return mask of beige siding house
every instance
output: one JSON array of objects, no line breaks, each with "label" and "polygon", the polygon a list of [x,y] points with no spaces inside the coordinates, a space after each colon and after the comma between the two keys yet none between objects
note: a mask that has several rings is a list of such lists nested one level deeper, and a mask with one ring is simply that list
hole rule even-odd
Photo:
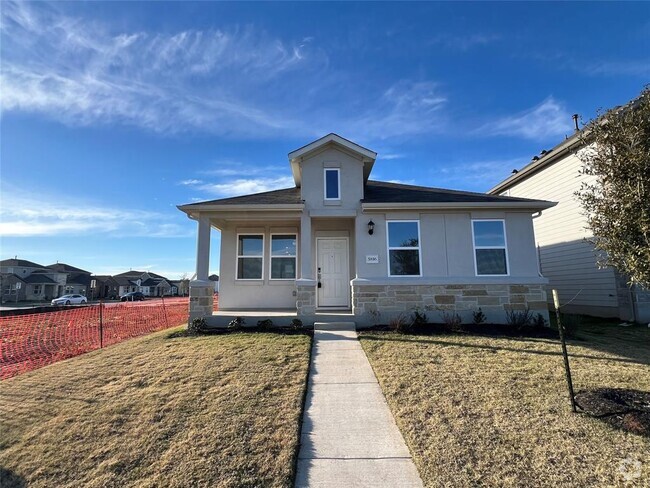
[{"label": "beige siding house", "polygon": [[591,177],[581,174],[582,163],[575,153],[582,147],[579,135],[575,134],[490,190],[489,194],[551,200],[559,203],[533,219],[542,275],[550,280],[549,286],[558,290],[562,302],[570,302],[565,309],[570,312],[605,317],[615,317],[625,320],[635,320],[641,322],[650,322],[650,293],[627,286],[625,277],[612,268],[598,269],[594,247],[587,239],[592,236],[587,227],[586,219],[575,195],[583,182],[588,182]]},{"label": "beige siding house", "polygon": [[190,317],[212,317],[212,284],[208,279],[211,228],[221,231],[219,309],[236,314],[243,311],[290,311],[307,323],[318,320],[320,314],[346,314],[360,326],[379,322],[386,323],[397,314],[410,314],[416,307],[430,311],[432,320],[439,320],[438,311],[458,312],[467,322],[480,306],[490,322],[504,323],[507,310],[528,308],[548,318],[545,288],[548,281],[539,274],[532,215],[553,207],[552,202],[389,183],[369,179],[378,154],[335,134],[330,134],[288,154],[295,184],[293,188],[179,206],[180,210],[198,222],[197,279],[190,283]]}]

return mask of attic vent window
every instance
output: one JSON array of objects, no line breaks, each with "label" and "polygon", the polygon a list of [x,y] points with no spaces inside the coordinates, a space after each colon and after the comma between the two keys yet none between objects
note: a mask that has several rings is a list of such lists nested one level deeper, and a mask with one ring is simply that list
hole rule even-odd
[{"label": "attic vent window", "polygon": [[325,200],[340,200],[340,170],[337,168],[328,168],[324,170],[325,196]]}]

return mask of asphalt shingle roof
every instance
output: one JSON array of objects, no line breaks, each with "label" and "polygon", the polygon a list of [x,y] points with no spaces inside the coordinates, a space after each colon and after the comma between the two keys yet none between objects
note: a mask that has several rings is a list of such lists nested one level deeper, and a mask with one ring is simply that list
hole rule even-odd
[{"label": "asphalt shingle roof", "polygon": [[[482,193],[461,191],[401,184],[369,180],[365,186],[365,194],[364,203],[453,203],[466,202],[470,203],[503,202],[540,202],[536,200],[492,195]],[[223,205],[245,204],[250,205],[287,204],[303,203],[300,197],[300,188],[290,188],[261,193],[195,203],[187,206],[208,204]]]},{"label": "asphalt shingle roof", "polygon": [[11,258],[13,259],[7,259],[0,261],[0,266],[5,266],[12,267],[10,266],[23,267],[28,267],[43,268],[44,266],[33,262],[21,259],[17,259]]},{"label": "asphalt shingle roof", "polygon": [[300,187],[289,188],[253,194],[201,202],[185,205],[183,205],[189,207],[209,204],[222,205],[255,204],[265,205],[274,204],[298,204],[302,203],[300,196]]},{"label": "asphalt shingle roof", "polygon": [[28,276],[20,279],[26,283],[35,284],[53,284],[57,282],[48,277],[41,274],[35,274],[35,273]]},{"label": "asphalt shingle roof", "polygon": [[75,273],[79,273],[90,274],[90,272],[64,263],[58,263],[45,266],[48,268],[60,272]]},{"label": "asphalt shingle roof", "polygon": [[484,193],[461,191],[437,188],[408,185],[387,182],[375,181],[368,181],[365,188],[364,203],[459,203],[463,202],[474,203],[485,203],[489,202],[493,203],[504,202],[539,202],[540,200],[489,195]]}]

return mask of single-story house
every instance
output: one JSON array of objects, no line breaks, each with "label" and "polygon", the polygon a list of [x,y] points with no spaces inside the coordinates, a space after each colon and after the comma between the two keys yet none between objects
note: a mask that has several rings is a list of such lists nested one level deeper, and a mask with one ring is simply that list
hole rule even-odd
[{"label": "single-story house", "polygon": [[93,299],[114,299],[119,297],[119,284],[111,275],[91,275],[91,286],[90,297]]},{"label": "single-story house", "polygon": [[549,209],[533,219],[542,275],[549,279],[549,287],[557,289],[566,312],[602,317],[612,317],[645,323],[650,322],[650,291],[628,285],[628,279],[612,267],[598,268],[594,245],[588,240],[593,235],[587,227],[587,222],[581,206],[575,195],[583,183],[593,182],[594,177],[583,174],[581,170],[583,165],[577,154],[584,146],[582,135],[577,131],[550,150],[545,150],[522,169],[514,171],[510,176],[493,187],[488,193],[494,195],[552,200],[558,202],[557,206]]},{"label": "single-story house", "polygon": [[293,310],[305,324],[317,320],[318,314],[336,311],[350,314],[358,326],[384,322],[400,314],[411,314],[416,307],[430,312],[434,321],[438,311],[457,312],[467,322],[480,306],[490,322],[504,323],[507,311],[528,309],[547,318],[546,279],[540,275],[532,217],[554,206],[554,202],[374,181],[370,178],[377,153],[332,133],[289,153],[288,157],[295,185],[286,189],[182,205],[178,208],[198,223],[198,237],[196,279],[190,283],[190,318],[212,316],[213,285],[208,278],[211,228],[221,231],[219,310]]}]

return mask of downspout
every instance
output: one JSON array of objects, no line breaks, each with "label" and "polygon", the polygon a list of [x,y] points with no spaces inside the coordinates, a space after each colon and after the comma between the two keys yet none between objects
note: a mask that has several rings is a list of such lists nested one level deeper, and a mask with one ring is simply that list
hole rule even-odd
[{"label": "downspout", "polygon": [[[540,277],[544,277],[541,271],[541,263],[540,248],[538,243],[536,243],[537,256],[538,260],[537,262],[538,266],[538,274]],[[542,215],[542,211],[539,211],[532,215],[533,220],[540,217]]]}]

